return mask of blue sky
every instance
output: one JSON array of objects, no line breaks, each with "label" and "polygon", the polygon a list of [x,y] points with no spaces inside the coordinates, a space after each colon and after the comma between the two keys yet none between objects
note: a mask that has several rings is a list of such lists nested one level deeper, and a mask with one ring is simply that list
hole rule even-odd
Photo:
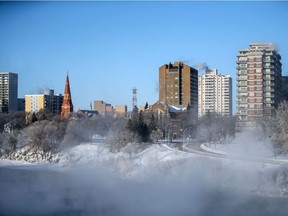
[{"label": "blue sky", "polygon": [[220,74],[230,74],[233,79],[233,110],[236,111],[236,57],[238,50],[247,48],[251,42],[272,42],[276,44],[282,57],[283,75],[288,75],[288,2],[185,2],[129,2],[95,2],[0,2],[0,71],[8,71],[18,73],[19,77],[19,98],[27,94],[36,94],[47,88],[55,89],[55,93],[63,93],[67,68],[69,70],[70,82],[74,109],[89,109],[90,103],[96,100],[102,100],[113,105],[127,105],[131,109],[132,99],[132,88],[137,87],[138,106],[145,105],[146,101],[151,104],[158,100],[158,68],[164,64],[180,60],[193,67],[204,62],[211,68],[216,68]]}]

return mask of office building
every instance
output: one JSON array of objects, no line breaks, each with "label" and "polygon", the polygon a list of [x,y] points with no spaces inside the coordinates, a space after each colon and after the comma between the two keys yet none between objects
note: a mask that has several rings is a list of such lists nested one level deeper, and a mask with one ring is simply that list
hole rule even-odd
[{"label": "office building", "polygon": [[209,112],[212,113],[217,113],[228,117],[232,116],[232,78],[228,75],[218,75],[217,69],[207,69],[204,75],[198,75],[198,112],[199,110],[198,116],[200,117],[204,115]]},{"label": "office building", "polygon": [[3,113],[8,113],[12,111],[17,111],[18,107],[18,74],[9,72],[0,72],[0,112]]},{"label": "office building", "polygon": [[240,50],[237,56],[237,128],[240,129],[243,127],[252,127],[257,125],[257,119],[265,115],[270,115],[277,106],[283,97],[282,96],[282,68],[281,57],[271,43],[264,44],[260,43],[260,44],[255,43],[250,45],[247,49]]},{"label": "office building", "polygon": [[195,69],[181,62],[175,62],[174,64],[170,63],[169,64],[165,64],[159,68],[159,102],[165,105],[170,105],[182,107],[185,106],[189,106],[193,118],[198,119],[198,71]]}]

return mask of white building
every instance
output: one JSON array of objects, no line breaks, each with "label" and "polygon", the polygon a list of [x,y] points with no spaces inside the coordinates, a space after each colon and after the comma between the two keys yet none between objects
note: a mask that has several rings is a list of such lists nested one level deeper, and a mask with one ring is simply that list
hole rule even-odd
[{"label": "white building", "polygon": [[198,114],[199,118],[209,112],[212,113],[218,113],[224,116],[228,116],[228,117],[232,116],[232,78],[228,75],[218,75],[217,70],[215,69],[207,69],[204,75],[198,75]]},{"label": "white building", "polygon": [[18,74],[9,72],[0,72],[0,112],[3,113],[7,113],[13,111],[17,111],[18,107]]}]

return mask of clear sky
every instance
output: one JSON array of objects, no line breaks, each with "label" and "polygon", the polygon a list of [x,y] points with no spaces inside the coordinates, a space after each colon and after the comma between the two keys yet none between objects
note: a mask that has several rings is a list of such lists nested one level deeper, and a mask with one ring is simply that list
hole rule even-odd
[{"label": "clear sky", "polygon": [[90,103],[96,100],[102,100],[113,105],[127,105],[131,110],[132,98],[132,88],[137,87],[137,106],[145,105],[146,101],[151,104],[158,100],[158,70],[161,65],[180,60],[193,67],[205,62],[209,67],[218,69],[218,73],[231,75],[233,79],[233,111],[236,112],[236,57],[238,50],[247,48],[251,42],[272,42],[276,44],[282,57],[283,75],[288,75],[288,2],[197,2],[193,1],[175,2],[144,2],[95,2],[0,2],[0,71],[8,71],[18,73],[19,97],[23,97],[27,94],[36,94],[47,88],[55,89],[55,93],[64,93],[66,73],[68,68],[74,109],[89,109]]}]

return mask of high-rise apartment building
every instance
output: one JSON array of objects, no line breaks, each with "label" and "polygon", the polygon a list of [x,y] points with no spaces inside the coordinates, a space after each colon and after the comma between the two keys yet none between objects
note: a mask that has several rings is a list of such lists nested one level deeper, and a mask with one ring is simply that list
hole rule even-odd
[{"label": "high-rise apartment building", "polygon": [[50,112],[60,114],[63,100],[63,96],[60,94],[54,95],[54,90],[49,90],[43,92],[43,94],[37,94],[29,95],[25,95],[25,112],[30,113],[32,113],[40,111],[42,109],[48,109]]},{"label": "high-rise apartment building", "polygon": [[224,116],[228,117],[232,116],[232,78],[228,75],[218,75],[217,70],[215,69],[207,69],[204,75],[198,75],[198,101],[199,99],[198,106],[198,116],[200,117],[204,115],[209,112],[212,113],[218,113]]},{"label": "high-rise apartment building", "polygon": [[249,48],[247,49],[240,50],[237,56],[237,122],[237,128],[255,126],[258,118],[264,115],[269,115],[278,105],[282,98],[282,68],[281,57],[271,43],[265,44],[251,44]]},{"label": "high-rise apartment building", "polygon": [[18,74],[9,72],[0,72],[0,112],[3,113],[7,113],[13,111],[17,111],[18,107]]},{"label": "high-rise apartment building", "polygon": [[185,106],[189,105],[192,114],[196,119],[198,115],[198,71],[195,69],[181,62],[175,62],[174,64],[168,63],[170,64],[165,64],[159,68],[159,102],[165,105]]}]

